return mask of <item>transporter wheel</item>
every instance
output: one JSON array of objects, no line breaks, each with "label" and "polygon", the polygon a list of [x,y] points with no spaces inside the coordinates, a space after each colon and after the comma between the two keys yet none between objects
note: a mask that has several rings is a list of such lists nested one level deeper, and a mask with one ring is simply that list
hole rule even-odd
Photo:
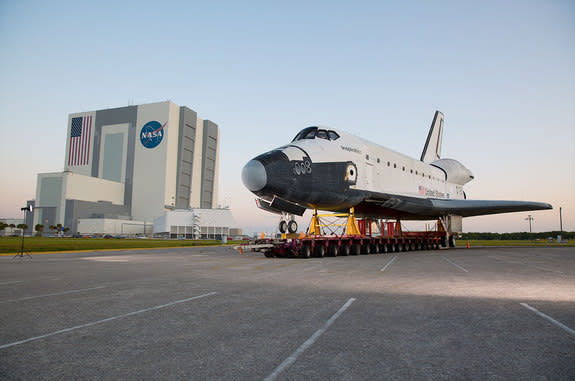
[{"label": "transporter wheel", "polygon": [[360,255],[361,251],[361,245],[357,244],[353,244],[351,247],[351,255]]},{"label": "transporter wheel", "polygon": [[311,250],[309,246],[305,245],[300,248],[300,257],[303,258],[310,258],[311,254]]},{"label": "transporter wheel", "polygon": [[383,243],[381,247],[381,252],[384,253],[388,253],[389,249],[388,245],[387,243]]},{"label": "transporter wheel", "polygon": [[380,247],[378,243],[376,243],[372,245],[371,250],[372,253],[376,254],[380,253]]},{"label": "transporter wheel", "polygon": [[440,245],[443,247],[447,247],[447,238],[444,236],[442,236],[440,240]]},{"label": "transporter wheel", "polygon": [[286,233],[288,226],[287,222],[282,220],[279,224],[279,230],[281,234]]},{"label": "transporter wheel", "polygon": [[265,257],[269,258],[273,258],[275,256],[273,250],[268,250],[264,252]]},{"label": "transporter wheel", "polygon": [[361,250],[362,254],[367,255],[371,253],[371,245],[369,243],[365,243],[361,245]]},{"label": "transporter wheel", "polygon": [[449,238],[449,247],[453,248],[456,247],[455,236],[453,235],[452,234]]},{"label": "transporter wheel", "polygon": [[339,255],[342,256],[349,256],[350,254],[350,245],[346,244],[342,244],[339,249]]},{"label": "transporter wheel", "polygon": [[323,258],[325,255],[325,246],[322,244],[321,244],[315,247],[315,256],[321,258]]},{"label": "transporter wheel", "polygon": [[338,248],[337,244],[332,244],[328,246],[328,255],[332,257],[336,257],[338,254]]},{"label": "transporter wheel", "polygon": [[298,228],[297,222],[293,220],[292,220],[287,223],[287,229],[289,233],[296,233]]}]

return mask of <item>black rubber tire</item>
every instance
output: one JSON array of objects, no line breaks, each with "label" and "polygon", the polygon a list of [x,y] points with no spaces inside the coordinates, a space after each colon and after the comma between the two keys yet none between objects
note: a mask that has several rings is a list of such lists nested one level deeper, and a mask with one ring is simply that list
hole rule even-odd
[{"label": "black rubber tire", "polygon": [[360,255],[361,253],[361,245],[357,244],[353,244],[351,247],[351,255]]},{"label": "black rubber tire", "polygon": [[292,234],[297,232],[298,226],[296,221],[292,220],[287,223],[287,228],[288,232]]},{"label": "black rubber tire", "polygon": [[300,248],[300,258],[310,258],[311,254],[311,250],[309,246],[305,245]]},{"label": "black rubber tire", "polygon": [[279,224],[279,230],[282,234],[287,232],[288,226],[287,222],[282,220]]},{"label": "black rubber tire", "polygon": [[349,256],[350,254],[350,246],[346,244],[345,244],[340,247],[339,254],[341,256]]},{"label": "black rubber tire", "polygon": [[376,254],[380,253],[380,245],[378,243],[374,243],[371,248],[371,253]]},{"label": "black rubber tire", "polygon": [[338,256],[338,248],[337,244],[333,244],[328,246],[328,255],[332,257],[334,257]]},{"label": "black rubber tire", "polygon": [[325,246],[322,244],[321,244],[315,247],[315,257],[322,258],[325,256]]},{"label": "black rubber tire", "polygon": [[371,245],[369,243],[365,243],[361,245],[361,253],[365,255],[369,255],[371,252]]}]

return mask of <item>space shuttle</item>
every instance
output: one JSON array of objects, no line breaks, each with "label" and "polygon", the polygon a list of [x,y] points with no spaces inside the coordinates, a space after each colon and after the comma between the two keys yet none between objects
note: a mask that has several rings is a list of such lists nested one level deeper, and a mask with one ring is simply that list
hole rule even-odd
[{"label": "space shuttle", "polygon": [[445,221],[449,218],[461,219],[465,217],[513,212],[552,209],[550,204],[541,202],[467,199],[463,186],[474,179],[473,173],[457,160],[441,157],[444,115],[436,110],[421,156],[418,160],[340,130],[315,126],[305,128],[288,144],[256,156],[245,165],[242,171],[242,180],[247,189],[257,196],[256,203],[259,208],[282,216],[279,227],[281,232],[297,232],[297,224],[293,216],[300,216],[308,209],[342,212],[353,210],[356,216],[377,219],[387,218],[401,220],[430,220],[437,219]]}]

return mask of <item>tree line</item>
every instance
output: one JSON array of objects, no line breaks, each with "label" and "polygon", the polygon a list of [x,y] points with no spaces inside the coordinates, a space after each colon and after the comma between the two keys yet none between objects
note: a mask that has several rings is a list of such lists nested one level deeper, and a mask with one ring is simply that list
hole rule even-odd
[{"label": "tree line", "polygon": [[[12,229],[16,228],[25,230],[29,229],[27,224],[20,224],[16,225],[12,224],[7,224],[3,222],[0,222],[0,231],[1,231],[7,228],[11,228]],[[52,234],[59,232],[68,233],[71,228],[65,227],[61,224],[56,225],[49,225],[49,229]],[[42,224],[36,224],[35,226],[36,236],[42,236],[45,226]]]},{"label": "tree line", "polygon": [[569,232],[551,231],[549,232],[540,232],[534,233],[525,232],[503,233],[480,232],[476,232],[462,233],[461,235],[462,239],[467,240],[524,240],[547,239],[551,237],[555,239],[558,235],[561,235],[563,239],[575,239],[575,232]]}]

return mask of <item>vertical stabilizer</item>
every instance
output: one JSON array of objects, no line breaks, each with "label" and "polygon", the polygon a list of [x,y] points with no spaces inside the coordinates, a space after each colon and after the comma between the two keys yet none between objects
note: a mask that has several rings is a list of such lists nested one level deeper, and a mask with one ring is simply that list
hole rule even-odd
[{"label": "vertical stabilizer", "polygon": [[434,116],[420,160],[427,163],[440,159],[441,154],[441,150],[443,127],[443,122],[444,116],[440,111],[436,111]]}]

